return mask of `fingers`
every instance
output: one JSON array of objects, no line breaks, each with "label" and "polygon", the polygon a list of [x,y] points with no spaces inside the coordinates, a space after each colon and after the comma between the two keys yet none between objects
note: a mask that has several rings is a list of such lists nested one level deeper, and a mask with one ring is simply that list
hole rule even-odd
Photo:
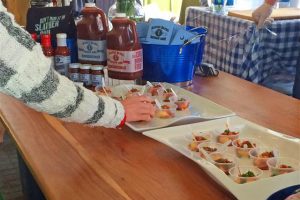
[{"label": "fingers", "polygon": [[143,96],[133,96],[121,102],[123,104],[126,114],[126,119],[127,122],[136,121],[150,121],[154,115],[155,113],[156,108],[150,103],[151,101],[151,99],[147,97]]},{"label": "fingers", "polygon": [[260,17],[257,25],[258,29],[259,29],[263,28],[265,20],[263,17]]},{"label": "fingers", "polygon": [[142,95],[143,96],[132,96],[127,98],[127,100],[133,101],[136,102],[151,102],[152,100],[152,99],[146,96]]}]

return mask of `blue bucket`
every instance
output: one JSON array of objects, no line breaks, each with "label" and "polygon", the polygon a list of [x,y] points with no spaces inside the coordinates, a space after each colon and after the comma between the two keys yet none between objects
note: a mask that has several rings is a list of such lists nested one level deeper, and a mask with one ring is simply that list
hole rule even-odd
[{"label": "blue bucket", "polygon": [[[205,42],[205,37],[207,33],[207,29],[204,27],[193,28],[193,32],[197,32],[197,38],[200,38],[199,42],[193,43],[189,43],[185,45],[162,45],[150,44],[142,43],[143,53],[143,80],[155,82],[164,82],[175,83],[188,82],[193,79],[194,71],[194,67],[201,65]],[[188,27],[185,29],[189,30],[194,27]]]}]

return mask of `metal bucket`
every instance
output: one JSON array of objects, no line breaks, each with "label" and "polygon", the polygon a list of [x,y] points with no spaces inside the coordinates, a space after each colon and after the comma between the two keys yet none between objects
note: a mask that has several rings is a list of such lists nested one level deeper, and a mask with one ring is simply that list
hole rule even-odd
[{"label": "metal bucket", "polygon": [[[182,45],[167,45],[145,44],[142,43],[143,51],[143,63],[144,67],[143,72],[143,80],[155,82],[183,83],[186,82],[190,83],[192,81],[194,73],[194,68],[201,64],[204,49],[205,41],[205,37],[207,33],[207,29],[204,27],[199,27],[195,28],[191,27],[187,27],[187,30],[191,30],[198,33],[197,35]],[[199,42],[191,43],[193,41],[198,38],[200,38]]]}]

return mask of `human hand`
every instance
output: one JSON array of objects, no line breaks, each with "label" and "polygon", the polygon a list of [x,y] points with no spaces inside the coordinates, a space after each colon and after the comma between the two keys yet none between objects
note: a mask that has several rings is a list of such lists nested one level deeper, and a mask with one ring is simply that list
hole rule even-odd
[{"label": "human hand", "polygon": [[259,29],[263,28],[266,21],[269,22],[270,20],[270,18],[269,18],[271,14],[273,9],[272,5],[268,4],[269,3],[264,3],[259,7],[252,13],[252,17],[256,23],[257,24],[257,28]]},{"label": "human hand", "polygon": [[126,120],[127,122],[140,121],[150,121],[154,115],[156,109],[154,105],[151,104],[151,99],[145,96],[131,96],[121,102],[124,108],[126,115]]}]

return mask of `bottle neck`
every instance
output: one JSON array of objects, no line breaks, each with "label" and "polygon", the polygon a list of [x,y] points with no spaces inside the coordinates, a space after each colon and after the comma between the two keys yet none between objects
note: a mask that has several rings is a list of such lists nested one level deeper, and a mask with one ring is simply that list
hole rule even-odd
[{"label": "bottle neck", "polygon": [[66,39],[57,39],[57,46],[59,47],[63,47],[67,46],[66,41]]}]

